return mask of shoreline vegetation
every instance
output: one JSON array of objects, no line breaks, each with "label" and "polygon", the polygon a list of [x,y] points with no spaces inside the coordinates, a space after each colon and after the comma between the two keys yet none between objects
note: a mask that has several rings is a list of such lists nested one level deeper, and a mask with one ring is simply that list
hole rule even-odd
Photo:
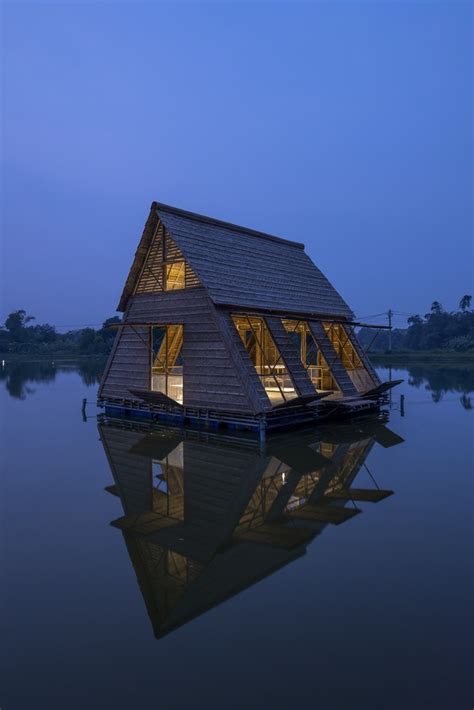
[{"label": "shoreline vegetation", "polygon": [[445,350],[425,351],[414,351],[370,352],[368,354],[371,361],[374,365],[418,364],[416,363],[445,366],[452,365],[474,366],[474,351],[461,352]]},{"label": "shoreline vegetation", "polygon": [[[472,297],[467,294],[460,299],[458,311],[446,312],[439,301],[433,301],[429,312],[423,316],[415,315],[408,317],[406,329],[395,328],[374,333],[373,328],[361,327],[357,332],[358,339],[374,364],[386,365],[426,363],[434,365],[474,365],[474,310],[470,309]],[[107,359],[113,345],[117,330],[116,326],[122,323],[121,317],[116,316],[106,319],[98,329],[87,327],[60,333],[50,324],[37,324],[35,317],[20,309],[9,314],[4,324],[0,326],[0,364],[11,362],[76,362],[92,360]]]}]

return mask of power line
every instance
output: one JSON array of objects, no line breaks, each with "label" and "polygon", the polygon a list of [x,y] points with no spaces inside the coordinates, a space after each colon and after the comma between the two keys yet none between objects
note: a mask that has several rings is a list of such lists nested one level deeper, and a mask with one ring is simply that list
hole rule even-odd
[{"label": "power line", "polygon": [[363,316],[361,316],[357,317],[361,320],[370,320],[377,317],[386,316],[387,314],[386,310],[385,312],[371,315]]}]

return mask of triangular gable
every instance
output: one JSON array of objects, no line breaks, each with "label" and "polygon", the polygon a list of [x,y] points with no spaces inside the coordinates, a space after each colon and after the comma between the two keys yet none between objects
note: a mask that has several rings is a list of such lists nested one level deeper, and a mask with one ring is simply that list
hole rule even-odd
[{"label": "triangular gable", "polygon": [[[201,286],[200,280],[191,266],[183,252],[167,231],[159,216],[157,209],[157,203],[153,202],[151,207],[150,212],[131,267],[117,310],[125,311],[129,297],[135,294],[144,293],[158,293],[167,289],[165,284],[167,275],[163,265],[168,262],[176,265],[169,275],[175,282],[184,279],[184,287],[188,288]],[[182,269],[178,266],[180,261],[184,262]]]},{"label": "triangular gable", "polygon": [[163,225],[159,222],[155,231],[145,259],[134,287],[134,294],[158,292],[200,286],[199,280],[186,260],[184,255],[171,237],[165,230]]},{"label": "triangular gable", "polygon": [[[230,305],[245,308],[269,309],[289,313],[310,314],[314,316],[328,316],[352,319],[353,313],[337,291],[304,251],[304,245],[154,202],[117,310],[125,310],[128,298],[134,293],[137,280],[144,271],[144,265],[157,229],[170,237],[192,271],[196,280],[194,284],[204,286],[214,304]],[[153,281],[160,291],[159,280],[147,266],[147,275],[150,280],[146,288],[151,289]]]}]

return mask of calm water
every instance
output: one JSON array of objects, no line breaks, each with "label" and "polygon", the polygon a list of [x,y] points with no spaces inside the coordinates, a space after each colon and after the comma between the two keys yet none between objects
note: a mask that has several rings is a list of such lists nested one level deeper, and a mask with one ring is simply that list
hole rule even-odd
[{"label": "calm water", "polygon": [[[342,708],[472,708],[472,507],[474,370],[413,368],[393,371],[393,379],[406,378],[393,395],[390,421],[322,428],[273,441],[265,453],[239,442],[159,431],[152,434],[99,422],[94,404],[88,404],[86,422],[81,417],[82,398],[94,401],[99,366],[64,366],[30,363],[0,369],[3,462],[1,483],[0,704],[1,710],[99,708],[284,708],[301,706],[326,710]],[[405,393],[405,414],[400,413],[400,393]]]}]

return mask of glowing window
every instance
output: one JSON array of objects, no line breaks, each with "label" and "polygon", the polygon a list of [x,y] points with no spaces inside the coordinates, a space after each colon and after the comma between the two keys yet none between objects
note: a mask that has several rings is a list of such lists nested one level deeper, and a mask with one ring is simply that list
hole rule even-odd
[{"label": "glowing window", "polygon": [[183,404],[183,361],[182,356],[183,334],[183,325],[174,325],[152,326],[151,379],[151,390],[161,392],[179,403]]},{"label": "glowing window", "polygon": [[178,261],[173,263],[169,263],[165,265],[166,269],[165,276],[165,290],[172,290],[185,288],[185,261]]},{"label": "glowing window", "polygon": [[351,370],[364,367],[350,339],[350,336],[344,325],[336,323],[323,323],[324,328],[333,346],[346,370]]},{"label": "glowing window", "polygon": [[232,319],[265,390],[272,403],[277,404],[287,401],[297,396],[293,383],[269,330],[263,318],[244,315],[233,315]]},{"label": "glowing window", "polygon": [[157,232],[150,247],[137,283],[135,291],[136,294],[147,293],[152,293],[200,286],[198,278],[184,258],[183,254],[168,234],[164,238],[164,231],[162,227]]},{"label": "glowing window", "polygon": [[282,324],[291,337],[296,348],[300,355],[301,362],[306,369],[313,384],[318,391],[338,390],[337,386],[326,361],[319,349],[311,333],[306,321],[301,321],[287,319],[283,319]]}]

